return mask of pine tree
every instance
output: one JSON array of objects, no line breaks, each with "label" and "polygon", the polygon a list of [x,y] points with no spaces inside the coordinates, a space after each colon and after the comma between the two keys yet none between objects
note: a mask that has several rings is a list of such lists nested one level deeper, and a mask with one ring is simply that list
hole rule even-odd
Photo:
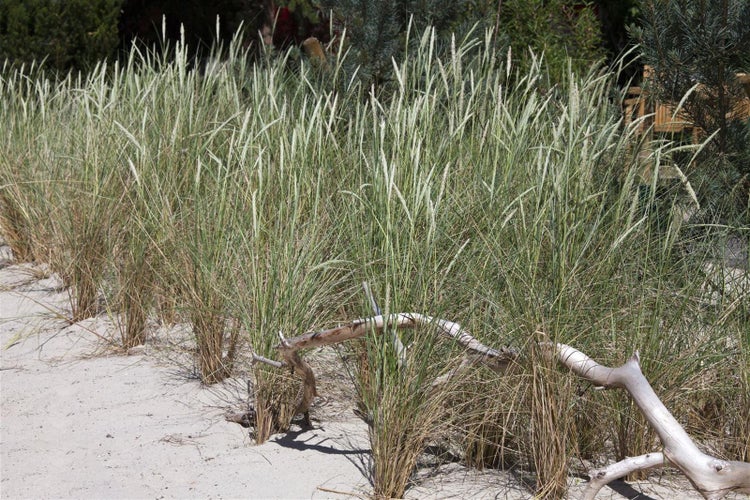
[{"label": "pine tree", "polygon": [[705,150],[703,165],[710,164],[710,158],[717,159],[711,166],[713,181],[719,180],[723,187],[713,183],[714,195],[724,196],[728,190],[735,193],[742,191],[743,204],[748,204],[750,185],[750,149],[747,120],[733,119],[730,113],[731,107],[746,95],[735,75],[741,71],[750,73],[750,0],[646,0],[642,7],[643,18],[640,28],[631,30],[631,35],[641,46],[644,63],[653,66],[653,76],[650,80],[650,92],[661,101],[679,102],[695,85],[699,84],[684,103],[684,112],[693,123],[708,133],[718,132]]},{"label": "pine tree", "polygon": [[567,0],[330,0],[322,0],[323,10],[331,10],[340,30],[346,28],[355,65],[359,66],[360,75],[365,81],[377,83],[388,80],[392,69],[391,58],[397,57],[404,45],[403,36],[411,19],[413,31],[420,32],[429,25],[436,29],[439,44],[449,48],[450,35],[455,32],[460,37],[474,26],[480,34],[484,28],[494,28],[497,47],[504,54],[512,46],[516,65],[523,68],[530,59],[529,48],[539,56],[543,51],[553,80],[568,71],[568,58],[572,59],[574,71],[586,71],[591,64],[604,56],[600,26],[592,3]]}]

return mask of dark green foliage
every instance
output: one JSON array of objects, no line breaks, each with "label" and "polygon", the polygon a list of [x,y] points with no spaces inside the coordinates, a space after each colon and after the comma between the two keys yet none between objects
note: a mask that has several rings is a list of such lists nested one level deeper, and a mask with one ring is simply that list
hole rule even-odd
[{"label": "dark green foliage", "polygon": [[300,18],[311,23],[316,24],[321,22],[321,18],[317,4],[314,0],[288,0],[285,2],[279,2],[279,6],[285,6],[292,12],[296,13]]},{"label": "dark green foliage", "polygon": [[181,27],[184,28],[184,38],[191,53],[210,47],[217,38],[228,43],[239,27],[243,25],[249,37],[257,37],[257,32],[264,19],[264,9],[262,0],[218,0],[211,2],[199,0],[124,0],[120,22],[120,33],[123,50],[127,51],[131,42],[136,39],[145,46],[154,46],[163,43],[165,38],[172,41],[178,41],[182,38]]},{"label": "dark green foliage", "polygon": [[499,22],[500,40],[510,46],[515,53],[514,62],[525,68],[530,58],[528,49],[539,55],[543,52],[552,78],[559,81],[568,70],[568,57],[571,57],[572,69],[577,72],[586,72],[591,64],[604,56],[600,26],[592,6],[586,2],[572,2],[568,0],[507,0],[502,2],[502,7],[499,12]]},{"label": "dark green foliage", "polygon": [[113,55],[118,43],[117,25],[122,0],[3,0],[0,4],[0,62],[7,59],[14,63],[29,63],[35,60],[40,61],[45,58],[48,65],[58,70],[84,69],[93,65],[99,60]]},{"label": "dark green foliage", "polygon": [[346,38],[351,52],[350,59],[354,66],[359,66],[358,74],[361,81],[378,86],[389,80],[392,69],[392,57],[398,59],[405,45],[405,36],[411,19],[413,32],[421,32],[426,26],[433,26],[444,41],[454,31],[460,33],[465,32],[472,23],[482,21],[486,12],[485,3],[466,0],[328,0],[322,0],[321,5],[324,10],[332,11],[335,29],[340,32],[346,31]]},{"label": "dark green foliage", "polygon": [[586,71],[593,62],[603,57],[601,30],[594,8],[586,2],[572,2],[568,0],[508,0],[500,2],[493,0],[470,1],[430,0],[322,0],[323,8],[332,10],[335,24],[340,30],[346,29],[353,62],[359,66],[360,80],[377,85],[389,79],[392,68],[391,58],[397,58],[404,47],[404,35],[412,18],[414,32],[421,32],[426,26],[434,26],[438,35],[438,50],[451,48],[450,36],[454,33],[459,40],[465,37],[472,27],[495,29],[497,44],[512,47],[515,63],[525,70],[530,60],[529,49],[539,55],[544,52],[553,79],[558,80],[568,69],[568,56],[572,58],[573,71]]},{"label": "dark green foliage", "polygon": [[640,13],[641,0],[596,0],[594,3],[600,20],[602,32],[603,45],[607,50],[612,60],[616,59],[618,55],[628,49],[630,42],[627,31],[627,27],[635,23]]},{"label": "dark green foliage", "polygon": [[[741,208],[747,209],[750,168],[746,119],[741,121],[727,116],[733,104],[746,95],[734,76],[737,71],[750,71],[750,0],[725,0],[715,1],[693,0],[649,0],[642,5],[642,26],[631,31],[634,39],[641,44],[644,62],[655,68],[649,90],[659,100],[677,102],[698,83],[702,84],[684,102],[684,111],[691,121],[708,133],[716,133],[705,149],[699,165],[703,165],[699,177],[706,197],[705,204],[718,209],[718,205],[725,205],[722,210]],[[728,200],[734,207],[726,206]]]},{"label": "dark green foliage", "polygon": [[346,31],[347,40],[351,43],[352,58],[360,68],[360,77],[366,82],[378,82],[389,76],[391,58],[397,55],[400,45],[400,34],[404,29],[404,20],[399,18],[397,5],[398,1],[373,2],[368,0],[347,0],[332,2],[325,0],[323,6],[331,8],[335,15],[339,16]]}]

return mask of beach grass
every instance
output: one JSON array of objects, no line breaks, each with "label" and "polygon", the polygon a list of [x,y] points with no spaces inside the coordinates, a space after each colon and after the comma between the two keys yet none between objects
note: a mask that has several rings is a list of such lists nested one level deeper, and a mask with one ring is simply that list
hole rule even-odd
[{"label": "beach grass", "polygon": [[[524,354],[509,374],[479,368],[436,390],[431,381],[457,365],[463,352],[424,329],[367,336],[356,366],[359,403],[370,425],[376,497],[402,497],[422,452],[432,441],[460,436],[467,463],[479,467],[516,467],[533,475],[539,497],[560,498],[576,462],[614,460],[656,450],[656,439],[625,394],[596,392],[544,358],[534,343],[543,338],[572,345],[605,364],[618,365],[639,349],[644,372],[664,402],[696,436],[724,455],[747,460],[750,423],[747,290],[738,280],[727,289],[704,270],[712,254],[695,249],[696,228],[681,218],[686,200],[684,185],[641,181],[642,170],[666,168],[684,147],[666,142],[648,145],[622,124],[616,69],[600,67],[551,84],[541,56],[521,74],[493,46],[490,34],[472,33],[438,49],[434,31],[410,36],[406,59],[393,62],[393,80],[377,91],[342,79],[343,52],[332,53],[329,69],[291,60],[289,54],[250,60],[237,41],[195,65],[180,43],[161,54],[132,50],[125,62],[99,65],[86,76],[53,77],[42,69],[2,66],[0,86],[0,229],[18,260],[47,260],[70,288],[72,322],[108,310],[119,318],[123,348],[149,341],[148,319],[191,324],[199,376],[208,385],[231,376],[242,353],[272,357],[281,336],[292,336],[374,313],[360,286],[367,281],[381,313],[418,312],[459,322],[487,346],[513,346]],[[256,440],[287,429],[294,412],[294,381],[255,365]],[[738,234],[747,241],[749,228],[710,227],[714,235]],[[716,258],[711,265],[731,274]]]}]

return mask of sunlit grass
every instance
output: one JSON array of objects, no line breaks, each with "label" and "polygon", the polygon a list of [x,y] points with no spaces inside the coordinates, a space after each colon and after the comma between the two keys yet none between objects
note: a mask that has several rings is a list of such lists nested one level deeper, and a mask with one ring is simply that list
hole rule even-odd
[{"label": "sunlit grass", "polygon": [[[667,406],[723,453],[747,459],[748,421],[748,316],[741,292],[717,297],[702,270],[705,256],[692,251],[677,210],[681,186],[639,185],[644,160],[654,171],[671,161],[672,144],[654,147],[650,159],[637,154],[639,140],[621,126],[616,76],[600,67],[549,86],[541,57],[520,75],[492,47],[489,36],[455,40],[446,54],[437,54],[435,34],[428,30],[410,45],[408,60],[394,62],[392,93],[381,94],[338,79],[341,54],[328,71],[302,63],[293,72],[286,57],[263,58],[252,65],[237,43],[193,69],[182,46],[172,47],[173,58],[134,50],[123,64],[97,66],[90,75],[53,80],[37,69],[3,67],[0,79],[0,229],[19,260],[47,260],[71,288],[72,322],[101,311],[103,304],[119,317],[124,348],[149,341],[148,318],[191,323],[198,374],[207,385],[231,376],[243,352],[272,357],[280,334],[290,336],[374,313],[359,284],[368,282],[383,313],[420,312],[461,322],[485,345],[513,345],[525,353],[511,375],[481,369],[436,391],[431,381],[457,363],[458,348],[419,330],[398,339],[410,351],[404,356],[391,332],[362,343],[358,382],[359,403],[370,422],[376,496],[403,496],[419,455],[430,440],[461,435],[467,464],[521,468],[535,474],[537,495],[563,496],[571,459],[612,460],[654,450],[655,440],[625,395],[594,393],[534,353],[538,333],[575,346],[604,364],[617,365],[639,348],[645,373]],[[256,440],[287,429],[296,407],[294,383],[288,376],[255,366]]]}]

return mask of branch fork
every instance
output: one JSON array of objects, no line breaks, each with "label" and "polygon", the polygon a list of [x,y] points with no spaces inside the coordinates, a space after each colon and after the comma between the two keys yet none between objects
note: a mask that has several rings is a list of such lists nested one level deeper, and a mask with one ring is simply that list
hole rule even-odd
[{"label": "branch fork", "polygon": [[625,364],[616,368],[610,368],[599,364],[577,349],[564,344],[547,342],[542,344],[556,353],[559,362],[581,377],[598,386],[606,388],[622,388],[627,391],[658,435],[663,445],[663,452],[628,458],[605,468],[591,471],[591,480],[584,494],[583,499],[593,499],[597,492],[606,484],[633,471],[658,467],[668,463],[681,470],[699,493],[707,499],[719,499],[731,492],[750,493],[750,463],[722,460],[703,453],[661,401],[641,371],[638,351]]},{"label": "branch fork", "polygon": [[[612,368],[599,364],[581,351],[562,343],[540,342],[540,346],[578,376],[603,389],[621,388],[627,391],[661,439],[663,451],[628,458],[600,469],[590,471],[590,480],[582,496],[583,500],[592,500],[600,489],[610,482],[635,471],[661,467],[669,463],[682,471],[699,493],[709,500],[719,499],[731,492],[750,494],[750,463],[724,460],[703,453],[661,401],[641,371],[639,355],[637,351],[621,366]],[[501,373],[518,358],[519,353],[511,348],[496,349],[482,344],[457,323],[416,313],[399,313],[387,315],[378,314],[372,317],[359,319],[331,329],[308,333],[288,339],[279,333],[280,343],[275,347],[281,359],[277,361],[253,354],[253,361],[265,363],[278,368],[289,367],[303,379],[296,413],[306,413],[317,395],[315,378],[312,368],[299,355],[300,350],[342,342],[361,337],[370,332],[382,333],[386,329],[402,329],[420,327],[432,327],[435,334],[452,339],[464,347],[467,352],[463,362],[451,372],[435,380],[433,386],[444,382],[461,370],[478,363],[484,364]]]}]

